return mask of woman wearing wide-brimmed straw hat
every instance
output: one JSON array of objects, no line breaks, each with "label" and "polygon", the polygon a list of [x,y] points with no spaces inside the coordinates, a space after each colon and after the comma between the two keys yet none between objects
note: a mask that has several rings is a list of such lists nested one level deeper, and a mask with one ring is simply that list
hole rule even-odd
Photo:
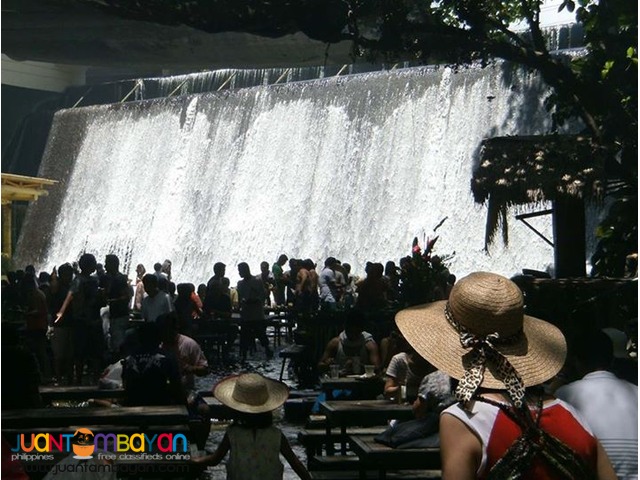
[{"label": "woman wearing wide-brimmed straw hat", "polygon": [[278,455],[282,454],[301,479],[312,479],[302,463],[293,452],[288,441],[281,431],[272,424],[272,411],[283,405],[289,394],[289,389],[284,383],[253,373],[248,373],[225,378],[214,387],[214,395],[220,402],[238,412],[237,420],[228,428],[220,445],[213,454],[195,459],[198,464],[216,466],[230,450],[230,457],[226,464],[228,480],[281,480],[283,476],[283,466]]},{"label": "woman wearing wide-brimmed straw hat", "polygon": [[476,271],[454,285],[448,300],[407,308],[396,314],[396,325],[416,351],[436,367],[458,381],[455,393],[459,401],[441,414],[440,433],[443,480],[492,479],[616,479],[608,458],[588,426],[570,405],[545,394],[540,385],[556,375],[563,365],[566,355],[566,342],[560,330],[549,323],[524,314],[522,293],[512,281],[499,275]]}]

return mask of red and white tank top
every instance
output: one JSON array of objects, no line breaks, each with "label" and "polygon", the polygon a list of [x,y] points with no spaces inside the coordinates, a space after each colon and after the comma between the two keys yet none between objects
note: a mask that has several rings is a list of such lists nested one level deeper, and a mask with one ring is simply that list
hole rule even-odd
[{"label": "red and white tank top", "polygon": [[[463,409],[460,403],[455,404],[443,411],[442,415],[449,414],[459,419],[473,431],[482,443],[482,460],[476,475],[480,479],[484,479],[493,466],[507,451],[514,441],[520,437],[521,429],[500,408],[480,401],[469,402],[469,411]],[[596,470],[597,454],[597,442],[589,427],[576,410],[568,404],[557,398],[544,404],[540,421],[540,428],[564,443],[580,456],[591,469]],[[523,478],[527,480],[553,480],[561,478],[541,459],[535,459],[532,468]]]}]

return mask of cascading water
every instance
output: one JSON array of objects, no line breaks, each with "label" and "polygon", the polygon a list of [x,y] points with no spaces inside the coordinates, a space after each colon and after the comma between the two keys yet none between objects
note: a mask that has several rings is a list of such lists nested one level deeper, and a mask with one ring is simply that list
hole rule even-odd
[{"label": "cascading water", "polygon": [[[332,66],[328,67],[319,66],[317,67],[301,67],[258,69],[228,69],[177,76],[143,79],[144,87],[156,85],[157,96],[171,96],[176,94],[185,95],[195,93],[213,92],[227,87],[232,89],[280,83],[298,82],[308,80],[313,80],[335,75],[340,71],[341,67]],[[346,74],[361,73],[372,70],[374,66],[362,65],[348,65],[342,73]]]},{"label": "cascading water", "polygon": [[[60,111],[55,118],[39,175],[60,180],[51,192],[30,207],[17,248],[17,262],[48,270],[64,262],[76,260],[83,251],[93,252],[100,262],[108,252],[118,254],[128,274],[141,262],[150,270],[154,262],[172,259],[175,281],[204,282],[211,276],[214,261],[223,261],[232,280],[237,279],[235,264],[246,260],[255,274],[262,259],[272,263],[281,253],[322,262],[329,255],[352,264],[355,274],[363,274],[366,261],[396,260],[408,254],[415,235],[422,241],[444,217],[449,217],[438,230],[437,254],[455,253],[449,269],[458,276],[482,269],[512,275],[524,268],[544,269],[553,262],[553,250],[518,221],[509,222],[509,248],[497,242],[488,253],[483,250],[486,208],[474,204],[470,190],[472,170],[480,140],[491,136],[535,134],[548,131],[548,114],[542,105],[548,90],[537,76],[503,63],[482,69],[413,68],[165,99]],[[550,218],[540,217],[535,227],[551,237]]]}]

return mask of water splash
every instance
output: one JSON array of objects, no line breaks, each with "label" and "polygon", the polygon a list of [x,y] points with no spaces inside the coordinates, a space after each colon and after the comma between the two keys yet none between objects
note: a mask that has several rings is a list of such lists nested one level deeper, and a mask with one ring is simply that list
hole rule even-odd
[{"label": "water splash", "polygon": [[[362,274],[366,261],[396,260],[409,253],[412,237],[428,235],[443,217],[450,217],[440,229],[436,253],[455,253],[450,270],[458,276],[480,269],[511,275],[525,268],[544,269],[553,262],[553,250],[517,221],[510,222],[510,248],[496,244],[488,255],[483,249],[486,209],[473,203],[470,191],[471,173],[478,145],[483,138],[501,135],[526,135],[549,131],[543,102],[548,90],[537,76],[503,63],[485,69],[413,68],[148,101],[61,111],[56,115],[40,175],[62,181],[54,192],[31,205],[17,249],[18,263],[33,263],[41,270],[75,259],[85,249],[101,257],[113,251],[129,259],[128,274],[141,262],[149,269],[156,261],[171,258],[176,281],[204,282],[211,275],[213,262],[224,261],[232,280],[237,279],[235,264],[246,260],[256,274],[260,260],[275,261],[280,252],[321,262],[330,255],[352,264],[356,274]],[[551,236],[550,219],[540,219],[539,229]]]}]

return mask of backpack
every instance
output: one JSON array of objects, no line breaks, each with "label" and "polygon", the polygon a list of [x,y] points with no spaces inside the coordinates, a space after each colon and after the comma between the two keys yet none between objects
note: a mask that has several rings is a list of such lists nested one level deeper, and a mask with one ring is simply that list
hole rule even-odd
[{"label": "backpack", "polygon": [[439,412],[430,412],[426,417],[419,419],[413,419],[408,421],[400,422],[388,428],[383,432],[375,436],[375,442],[394,448],[420,448],[439,447],[439,437],[438,433],[439,427]]}]

